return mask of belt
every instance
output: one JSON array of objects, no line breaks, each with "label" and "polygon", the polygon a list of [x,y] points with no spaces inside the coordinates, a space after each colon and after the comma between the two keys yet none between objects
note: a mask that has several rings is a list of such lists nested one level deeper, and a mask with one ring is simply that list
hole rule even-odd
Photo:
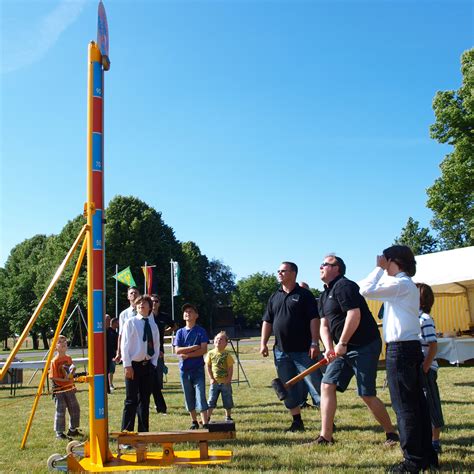
[{"label": "belt", "polygon": [[144,366],[148,364],[149,363],[151,363],[151,360],[149,359],[144,359],[146,360],[138,361],[132,361],[132,364],[142,365]]},{"label": "belt", "polygon": [[396,341],[387,343],[387,347],[405,346],[409,347],[411,346],[416,347],[421,346],[421,342],[416,340],[411,340],[409,341]]}]

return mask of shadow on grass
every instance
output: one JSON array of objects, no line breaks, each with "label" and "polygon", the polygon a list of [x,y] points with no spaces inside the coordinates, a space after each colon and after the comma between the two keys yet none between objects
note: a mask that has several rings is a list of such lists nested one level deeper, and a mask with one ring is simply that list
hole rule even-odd
[{"label": "shadow on grass", "polygon": [[259,409],[267,410],[270,408],[283,407],[283,402],[273,402],[271,403],[266,403],[247,405],[239,404],[237,408],[238,408],[239,412],[242,411],[244,412],[249,409],[252,414],[255,411],[262,411]]},{"label": "shadow on grass", "polygon": [[[460,436],[462,437],[458,437],[450,439],[442,439],[442,444],[448,446],[455,445],[468,446],[472,446],[473,444],[473,437],[468,437]],[[464,429],[472,429],[472,425],[466,425],[468,426]],[[458,425],[457,429],[458,428],[464,428],[464,425]]]},{"label": "shadow on grass", "polygon": [[448,400],[442,399],[442,404],[445,405],[472,405],[472,403],[473,402],[465,400],[467,401],[452,400]]},{"label": "shadow on grass", "polygon": [[[361,427],[360,425],[345,425],[339,422],[337,423],[337,427],[334,433],[338,433],[346,431],[351,432],[356,431],[361,431],[363,430],[364,432],[371,431],[371,432],[383,434],[384,433],[383,429],[379,426],[374,425]],[[385,442],[385,438],[384,436],[384,440]]]},{"label": "shadow on grass", "polygon": [[456,382],[452,384],[455,386],[461,386],[470,387],[474,387],[474,381],[472,382]]}]

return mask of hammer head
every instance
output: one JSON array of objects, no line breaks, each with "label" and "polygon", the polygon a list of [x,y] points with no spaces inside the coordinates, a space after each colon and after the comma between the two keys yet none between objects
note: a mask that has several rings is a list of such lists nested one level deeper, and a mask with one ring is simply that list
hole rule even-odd
[{"label": "hammer head", "polygon": [[283,400],[287,397],[288,393],[286,388],[282,381],[278,378],[272,380],[271,385],[275,391],[279,399],[279,400]]}]

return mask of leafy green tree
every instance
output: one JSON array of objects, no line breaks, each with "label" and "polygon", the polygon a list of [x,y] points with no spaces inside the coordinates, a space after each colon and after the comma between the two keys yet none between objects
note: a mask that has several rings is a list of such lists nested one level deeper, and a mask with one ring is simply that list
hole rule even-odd
[{"label": "leafy green tree", "polygon": [[[200,312],[200,319],[199,324],[211,330],[213,329],[213,323],[217,314],[217,307],[229,305],[231,301],[231,294],[235,286],[235,277],[232,273],[231,269],[219,260],[214,259],[210,261],[201,251],[199,247],[196,243],[189,241],[181,244],[183,254],[183,258],[181,268],[181,295],[176,300],[178,309],[185,301],[195,303]],[[177,317],[178,321],[181,317],[179,314]]]},{"label": "leafy green tree", "polygon": [[0,306],[0,341],[2,341],[5,350],[8,346],[8,338],[13,334],[10,328],[9,321],[10,323],[10,313],[9,309],[6,304],[9,290],[7,287],[8,279],[7,273],[4,268],[0,268],[0,301],[4,302]]},{"label": "leafy green tree", "polygon": [[414,220],[412,217],[409,217],[406,225],[402,230],[400,235],[395,239],[394,244],[399,245],[406,245],[411,248],[415,255],[420,255],[437,251],[437,242],[435,238],[431,236],[428,228],[419,227],[419,222]]},{"label": "leafy green tree", "polygon": [[428,197],[427,206],[433,211],[434,215],[432,226],[439,234],[442,249],[448,249],[472,245],[474,244],[474,96],[474,48],[463,53],[461,60],[461,69],[463,77],[462,84],[459,90],[438,92],[434,98],[433,105],[436,121],[430,128],[431,137],[442,143],[452,145],[455,150],[446,156],[440,166],[441,170],[441,175],[427,191]]},{"label": "leafy green tree", "polygon": [[259,272],[251,275],[238,281],[234,292],[232,295],[232,302],[234,313],[238,316],[243,317],[246,322],[247,326],[254,326],[260,324],[263,315],[269,298],[273,292],[277,291],[278,285],[278,281],[276,276],[263,272]]},{"label": "leafy green tree", "polygon": [[[11,332],[19,334],[23,331],[37,305],[38,301],[34,289],[37,279],[40,263],[43,257],[46,246],[50,237],[43,235],[37,235],[24,241],[13,248],[5,264],[4,273],[4,280],[2,286],[2,292],[5,299],[2,299],[3,305],[7,310],[8,326],[7,332]],[[34,325],[30,333],[33,341],[33,347],[38,349],[38,334],[37,325]]]},{"label": "leafy green tree", "polygon": [[230,267],[226,265],[221,261],[213,258],[208,264],[206,272],[207,277],[215,304],[219,306],[229,306],[231,303],[231,296],[236,287],[235,282],[235,276],[232,272]]},{"label": "leafy green tree", "polygon": [[[181,285],[182,291],[179,299],[177,299],[179,306],[186,301],[193,303],[198,307],[200,319],[199,324],[205,327],[209,328],[212,320],[212,310],[213,308],[212,301],[208,300],[211,293],[211,286],[207,278],[207,271],[209,264],[209,260],[201,251],[196,243],[189,241],[181,244],[183,255],[183,260],[181,270]],[[176,318],[180,321],[180,315]]]},{"label": "leafy green tree", "polygon": [[[147,261],[147,265],[155,265],[154,276],[157,282],[157,291],[162,297],[163,309],[169,311],[170,303],[170,259],[176,260],[181,264],[182,256],[181,246],[175,237],[173,229],[164,223],[160,213],[139,199],[134,197],[115,196],[110,202],[106,212],[106,290],[107,300],[106,304],[107,312],[112,313],[115,306],[115,279],[113,279],[116,263],[120,271],[125,267],[130,266],[134,279],[142,292],[144,287],[144,276],[141,268]],[[119,283],[119,311],[123,310],[128,304],[125,285]]]},{"label": "leafy green tree", "polygon": [[[38,266],[38,270],[34,288],[37,302],[39,301],[52,280],[55,273],[74,243],[86,221],[82,215],[78,215],[66,224],[58,235],[50,237],[43,251],[42,259]],[[81,247],[85,241],[79,245],[55,286],[48,301],[43,308],[35,325],[41,334],[44,346],[48,348],[48,340],[56,329],[60,314],[62,310],[71,281],[75,266],[78,259]],[[65,321],[68,319],[68,315],[73,309],[75,305],[79,304],[86,314],[87,308],[87,258],[84,257],[79,275],[75,284]],[[71,345],[77,345],[81,343],[79,335],[75,329],[79,323],[79,319],[72,319],[63,331],[68,336]],[[74,318],[78,318],[77,314]]]}]

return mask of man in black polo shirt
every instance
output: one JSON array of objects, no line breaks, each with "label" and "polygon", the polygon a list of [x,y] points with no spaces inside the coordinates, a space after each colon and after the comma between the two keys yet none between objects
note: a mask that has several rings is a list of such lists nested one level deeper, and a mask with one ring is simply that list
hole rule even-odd
[{"label": "man in black polo shirt", "polygon": [[[298,269],[295,263],[289,262],[283,262],[279,267],[278,276],[281,286],[269,299],[265,313],[263,317],[260,353],[266,358],[269,354],[267,344],[273,329],[275,335],[274,358],[278,376],[284,383],[315,363],[316,359],[320,352],[318,343],[319,337],[319,319],[316,301],[312,293],[308,290],[299,286],[296,282]],[[285,404],[293,418],[292,424],[286,431],[304,431],[304,425],[301,417],[300,406],[303,400],[302,384],[297,384],[289,389]],[[319,400],[321,377],[321,371],[315,371],[304,379],[313,400]]]},{"label": "man in black polo shirt", "polygon": [[360,295],[358,285],[345,277],[345,263],[341,258],[331,254],[325,257],[320,267],[320,273],[325,289],[319,300],[319,313],[321,317],[321,337],[326,350],[325,354],[331,361],[324,374],[321,386],[321,410],[322,426],[321,433],[314,444],[332,444],[333,425],[337,402],[336,390],[344,393],[354,373],[356,376],[358,393],[373,415],[383,428],[386,434],[385,445],[390,446],[395,445],[399,440],[386,409],[381,400],[376,397],[376,372],[382,345],[378,328],[364,298]]}]

